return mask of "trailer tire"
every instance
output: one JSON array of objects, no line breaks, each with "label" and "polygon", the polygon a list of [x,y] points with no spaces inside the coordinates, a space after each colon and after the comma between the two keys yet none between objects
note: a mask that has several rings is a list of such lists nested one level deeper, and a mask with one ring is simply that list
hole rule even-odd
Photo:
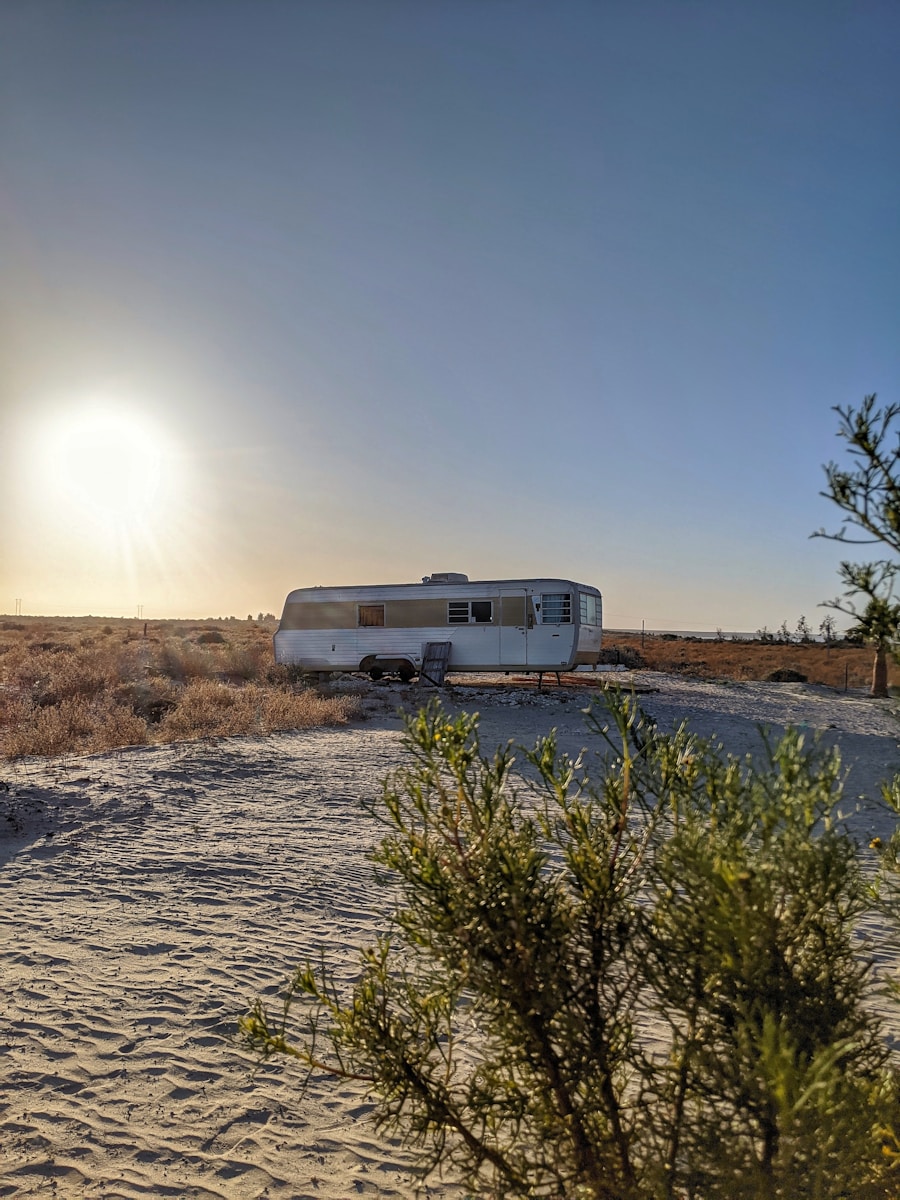
[{"label": "trailer tire", "polygon": [[369,668],[368,674],[373,681],[379,681],[383,676],[383,669],[377,666]]},{"label": "trailer tire", "polygon": [[404,667],[399,667],[398,674],[402,683],[407,684],[412,680],[415,674],[415,669],[411,666]]}]

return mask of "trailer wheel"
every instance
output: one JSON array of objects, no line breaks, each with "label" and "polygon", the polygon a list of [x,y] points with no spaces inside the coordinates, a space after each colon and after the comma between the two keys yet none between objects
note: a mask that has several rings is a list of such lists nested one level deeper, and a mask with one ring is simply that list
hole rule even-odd
[{"label": "trailer wheel", "polygon": [[402,683],[407,684],[413,679],[415,672],[412,666],[399,667],[398,674]]},{"label": "trailer wheel", "polygon": [[383,669],[377,666],[372,666],[369,670],[368,674],[373,681],[379,681],[383,676]]}]

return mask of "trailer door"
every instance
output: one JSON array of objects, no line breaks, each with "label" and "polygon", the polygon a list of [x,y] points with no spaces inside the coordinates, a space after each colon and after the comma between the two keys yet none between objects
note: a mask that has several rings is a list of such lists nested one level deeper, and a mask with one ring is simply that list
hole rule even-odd
[{"label": "trailer door", "polygon": [[500,595],[500,664],[502,668],[523,669],[528,666],[528,651],[529,599],[527,590],[519,588],[502,591]]}]

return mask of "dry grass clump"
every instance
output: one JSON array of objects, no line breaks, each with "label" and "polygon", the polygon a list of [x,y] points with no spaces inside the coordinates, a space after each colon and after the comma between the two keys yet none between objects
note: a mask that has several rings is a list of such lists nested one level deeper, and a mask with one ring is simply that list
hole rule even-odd
[{"label": "dry grass clump", "polygon": [[165,714],[177,706],[181,694],[178,685],[166,677],[149,672],[145,674],[123,679],[116,686],[114,694],[118,700],[151,725],[159,724]]},{"label": "dry grass clump", "polygon": [[273,658],[271,642],[267,639],[265,643],[251,642],[224,647],[221,656],[221,669],[225,676],[233,680],[277,682],[278,674]]},{"label": "dry grass clump", "polygon": [[342,724],[359,712],[358,702],[350,697],[329,698],[307,688],[273,662],[271,642],[274,623],[223,622],[222,628],[178,622],[156,624],[92,619],[22,620],[0,622],[0,755],[11,760],[22,756],[96,752],[126,745],[239,734],[254,734],[326,724]]},{"label": "dry grass clump", "polygon": [[184,691],[177,706],[165,715],[160,724],[161,740],[183,740],[209,736],[257,734],[324,724],[343,724],[358,712],[355,699],[346,696],[329,698],[310,690],[295,693],[251,684],[238,688],[209,680],[191,683]]},{"label": "dry grass clump", "polygon": [[9,720],[9,726],[1,731],[4,757],[11,759],[34,755],[51,756],[74,752],[99,752],[125,745],[139,745],[149,741],[147,723],[126,706],[109,699],[68,698],[47,707],[37,707],[24,700],[3,715]]},{"label": "dry grass clump", "polygon": [[202,647],[180,639],[170,638],[154,647],[147,647],[156,672],[173,680],[184,682],[210,678],[216,674],[218,656]]}]

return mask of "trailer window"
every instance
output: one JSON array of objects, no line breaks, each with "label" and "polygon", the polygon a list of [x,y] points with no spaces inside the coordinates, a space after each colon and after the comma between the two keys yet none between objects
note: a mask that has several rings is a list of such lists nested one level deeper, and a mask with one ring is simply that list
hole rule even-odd
[{"label": "trailer window", "polygon": [[385,607],[383,604],[377,605],[366,605],[360,604],[358,607],[358,625],[361,627],[385,627]]},{"label": "trailer window", "polygon": [[567,593],[541,594],[541,624],[554,624],[571,623],[571,595]]},{"label": "trailer window", "polygon": [[580,619],[583,624],[596,625],[600,624],[597,611],[597,597],[592,594],[579,592],[580,610]]},{"label": "trailer window", "polygon": [[448,624],[491,623],[493,601],[448,601]]}]

